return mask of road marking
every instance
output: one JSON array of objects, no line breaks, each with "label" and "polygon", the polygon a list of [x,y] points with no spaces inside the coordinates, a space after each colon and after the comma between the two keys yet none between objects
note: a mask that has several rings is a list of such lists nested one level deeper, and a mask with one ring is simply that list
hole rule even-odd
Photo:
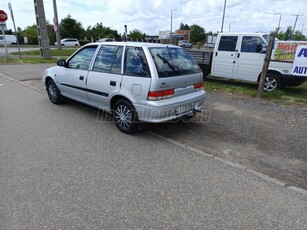
[{"label": "road marking", "polygon": [[0,84],[0,86],[3,86],[5,84]]}]

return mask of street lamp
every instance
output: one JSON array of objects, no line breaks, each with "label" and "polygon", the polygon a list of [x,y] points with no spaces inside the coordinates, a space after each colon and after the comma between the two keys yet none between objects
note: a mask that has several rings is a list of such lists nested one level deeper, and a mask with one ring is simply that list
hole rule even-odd
[{"label": "street lamp", "polygon": [[171,12],[171,25],[170,34],[171,44],[172,42],[172,17],[173,11],[176,11],[178,9],[172,9]]}]

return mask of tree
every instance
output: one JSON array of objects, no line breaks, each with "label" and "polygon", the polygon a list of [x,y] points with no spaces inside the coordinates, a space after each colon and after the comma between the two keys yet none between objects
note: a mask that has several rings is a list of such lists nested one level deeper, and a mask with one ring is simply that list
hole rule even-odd
[{"label": "tree", "polygon": [[183,24],[181,21],[179,28],[179,30],[190,30],[190,26],[187,24]]},{"label": "tree", "polygon": [[38,45],[36,44],[38,44],[38,40],[37,25],[34,24],[34,25],[26,27],[22,32],[21,30],[21,36],[23,37],[27,37],[28,39],[28,44]]},{"label": "tree", "polygon": [[293,30],[291,26],[289,26],[286,31],[278,31],[278,33],[276,33],[276,37],[281,40],[306,40],[306,36],[305,36],[299,31],[295,31],[295,33],[293,33]]},{"label": "tree", "polygon": [[64,38],[72,38],[83,39],[83,38],[85,34],[84,28],[83,28],[81,23],[71,17],[71,15],[68,15],[67,17],[62,20],[61,21],[60,25],[61,37]]},{"label": "tree", "polygon": [[89,26],[86,31],[86,36],[92,37],[95,41],[101,38],[113,38],[117,39],[121,37],[120,36],[116,30],[112,30],[110,27],[106,27],[101,23],[97,23],[94,27]]},{"label": "tree", "polygon": [[132,30],[134,31],[130,31],[129,35],[128,33],[128,38],[131,39],[136,39],[140,40],[145,39],[145,35],[146,36],[144,32],[143,34],[140,30],[136,29]]},{"label": "tree", "polygon": [[191,33],[190,37],[192,42],[203,42],[205,39],[205,29],[202,27],[198,25],[194,24],[191,27],[190,25]]}]

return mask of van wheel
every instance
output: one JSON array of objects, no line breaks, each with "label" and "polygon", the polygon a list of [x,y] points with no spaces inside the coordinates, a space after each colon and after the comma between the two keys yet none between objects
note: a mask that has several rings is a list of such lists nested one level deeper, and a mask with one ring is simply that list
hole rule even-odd
[{"label": "van wheel", "polygon": [[136,129],[136,112],[134,108],[131,104],[131,103],[126,100],[118,100],[115,104],[113,109],[114,121],[117,127],[120,131],[124,133],[129,134],[133,133]]},{"label": "van wheel", "polygon": [[49,98],[51,102],[55,104],[59,104],[63,103],[64,99],[55,83],[54,82],[53,80],[49,80],[46,85],[47,93]]},{"label": "van wheel", "polygon": [[266,92],[270,92],[275,90],[281,87],[281,83],[279,78],[276,75],[272,74],[267,74],[266,79],[265,77],[264,91]]}]

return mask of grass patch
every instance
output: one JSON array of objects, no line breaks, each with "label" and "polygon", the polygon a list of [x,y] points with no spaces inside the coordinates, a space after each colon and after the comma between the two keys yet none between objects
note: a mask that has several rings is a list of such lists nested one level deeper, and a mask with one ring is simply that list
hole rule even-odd
[{"label": "grass patch", "polygon": [[56,63],[58,59],[54,58],[50,59],[36,58],[21,58],[23,59],[15,58],[10,58],[8,59],[4,58],[0,58],[0,64],[35,64],[52,63]]},{"label": "grass patch", "polygon": [[[213,91],[217,91],[231,93],[239,95],[244,95],[252,97],[256,97],[257,95],[258,85],[253,84],[241,83],[237,82],[220,80],[210,79],[206,79],[204,85],[207,92]],[[267,92],[263,94],[263,98],[268,99],[277,103],[288,104],[300,104],[307,105],[307,81],[305,83],[297,87],[291,87],[271,92]]]},{"label": "grass patch", "polygon": [[234,93],[247,95],[253,97],[255,97],[257,94],[257,87],[256,85],[248,84],[244,84],[236,82],[226,81],[221,81],[209,79],[206,79],[204,84],[207,91],[221,91],[230,93]]},{"label": "grass patch", "polygon": [[[50,50],[51,54],[51,56],[63,56],[67,57],[73,54],[77,49],[73,48],[69,49],[60,49],[62,50],[52,49]],[[32,50],[28,51],[24,51],[20,53],[23,55],[32,56],[40,56],[40,51],[38,50]],[[19,55],[19,52],[13,52],[12,55]]]}]

